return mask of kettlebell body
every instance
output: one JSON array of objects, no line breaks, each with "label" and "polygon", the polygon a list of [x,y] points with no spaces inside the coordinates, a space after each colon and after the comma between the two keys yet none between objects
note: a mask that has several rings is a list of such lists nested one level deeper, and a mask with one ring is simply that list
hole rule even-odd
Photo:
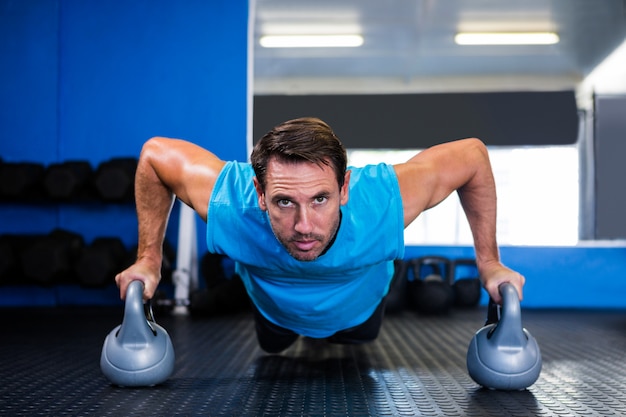
[{"label": "kettlebell body", "polygon": [[444,314],[448,313],[453,304],[454,296],[450,281],[451,272],[450,261],[446,258],[438,256],[425,256],[412,261],[414,279],[409,284],[409,297],[412,308],[423,314]]},{"label": "kettlebell body", "polygon": [[126,296],[124,316],[122,324],[114,328],[106,337],[103,345],[100,362],[100,366],[104,375],[115,385],[131,387],[156,385],[162,383],[170,376],[174,369],[175,357],[174,351],[170,336],[165,329],[154,322],[149,304],[144,308],[142,296],[143,292],[143,284],[139,281],[133,281],[128,288]]},{"label": "kettlebell body", "polygon": [[[482,287],[479,277],[478,270],[475,259],[456,259],[452,265],[452,276],[451,280],[454,294],[454,306],[462,308],[470,308],[478,306],[481,297]],[[465,275],[460,271],[466,271]]]},{"label": "kettlebell body", "polygon": [[[467,354],[467,367],[470,377],[477,383],[487,388],[501,390],[521,390],[533,385],[541,373],[542,361],[539,347],[535,339],[527,330],[522,327],[519,298],[515,289],[512,284],[504,283],[500,288],[500,292],[503,298],[503,304],[499,320],[494,323],[489,323],[494,318],[488,319],[488,323],[475,334],[470,343]],[[498,307],[491,301],[490,311]]]}]

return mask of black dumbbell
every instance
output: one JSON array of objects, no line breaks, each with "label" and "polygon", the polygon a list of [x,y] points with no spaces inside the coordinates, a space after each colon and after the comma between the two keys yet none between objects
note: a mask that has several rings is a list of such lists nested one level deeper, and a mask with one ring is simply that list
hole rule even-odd
[{"label": "black dumbbell", "polygon": [[55,229],[49,234],[36,238],[24,248],[20,255],[20,260],[22,271],[26,279],[42,285],[48,285],[56,283],[60,283],[75,282],[75,276],[73,270],[73,266],[84,244],[82,236],[73,232],[61,229]]},{"label": "black dumbbell", "polygon": [[21,255],[24,251],[42,238],[42,235],[33,235],[8,234],[0,236],[0,282],[4,284],[23,284],[31,282],[24,276],[21,260]]},{"label": "black dumbbell", "polygon": [[116,237],[97,237],[89,246],[83,247],[74,266],[74,269],[79,283],[87,287],[103,287],[113,283],[115,276],[122,268],[124,262],[127,257],[127,251],[125,246],[121,239]]},{"label": "black dumbbell", "polygon": [[479,304],[481,296],[481,284],[475,259],[458,259],[453,261],[452,266],[452,277],[454,297],[454,302],[455,306],[465,308],[475,307]]},{"label": "black dumbbell", "polygon": [[87,161],[68,161],[61,163],[55,163],[47,166],[43,181],[44,189],[48,197],[57,200],[83,200],[92,197],[91,188],[93,173],[92,165]]},{"label": "black dumbbell", "polygon": [[407,293],[409,264],[403,260],[397,258],[394,262],[394,274],[390,284],[390,287],[385,302],[385,313],[396,313],[402,311],[406,308],[408,296]]},{"label": "black dumbbell", "polygon": [[19,264],[16,249],[16,237],[11,235],[0,235],[0,284],[8,284],[16,282],[19,274]]},{"label": "black dumbbell", "polygon": [[134,178],[138,160],[135,158],[114,158],[110,160],[102,163],[97,168],[94,179],[94,185],[100,197],[104,200],[110,202],[132,202],[134,198]]},{"label": "black dumbbell", "polygon": [[30,162],[8,163],[5,162],[0,165],[0,198],[10,201],[26,201],[42,199],[44,196],[42,182],[45,171],[44,165],[39,163]]},{"label": "black dumbbell", "polygon": [[454,302],[454,294],[450,282],[451,267],[449,259],[439,256],[425,256],[411,261],[413,269],[414,280],[410,281],[408,290],[411,307],[421,313],[428,314],[443,314],[448,313]]}]

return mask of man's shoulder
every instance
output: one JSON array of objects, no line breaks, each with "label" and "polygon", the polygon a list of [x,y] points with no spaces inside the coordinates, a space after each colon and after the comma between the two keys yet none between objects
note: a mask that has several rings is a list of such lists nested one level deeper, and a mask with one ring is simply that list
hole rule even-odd
[{"label": "man's shoulder", "polygon": [[349,167],[351,174],[351,185],[356,186],[365,185],[368,183],[386,184],[390,181],[397,182],[395,171],[392,164],[380,163],[378,164],[370,164],[358,167]]},{"label": "man's shoulder", "polygon": [[[234,160],[226,162],[219,175],[218,182],[221,178],[222,185],[227,185],[229,186],[234,185],[241,186],[252,185],[252,179],[254,176],[254,170],[249,162],[241,162]],[[246,182],[240,182],[243,180],[249,180],[250,184]]]},{"label": "man's shoulder", "polygon": [[234,161],[228,161],[224,166],[221,171],[216,182],[211,199],[212,204],[219,204],[223,203],[230,204],[236,200],[250,200],[254,202],[254,195],[255,191],[253,182],[254,172],[250,163]]}]

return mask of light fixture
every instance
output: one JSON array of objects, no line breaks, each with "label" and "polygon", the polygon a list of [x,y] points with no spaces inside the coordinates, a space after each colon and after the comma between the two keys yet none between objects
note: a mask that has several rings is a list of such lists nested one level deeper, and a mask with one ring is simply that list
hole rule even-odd
[{"label": "light fixture", "polygon": [[267,48],[290,48],[325,47],[358,47],[362,45],[364,41],[362,35],[267,35],[260,38],[260,45]]},{"label": "light fixture", "polygon": [[455,42],[459,45],[547,45],[559,43],[559,36],[553,32],[462,32],[455,35]]}]

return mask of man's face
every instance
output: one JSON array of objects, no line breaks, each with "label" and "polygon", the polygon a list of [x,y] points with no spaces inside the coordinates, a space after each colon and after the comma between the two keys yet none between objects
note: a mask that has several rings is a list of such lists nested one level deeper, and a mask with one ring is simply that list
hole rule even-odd
[{"label": "man's face", "polygon": [[261,209],[268,212],[271,226],[276,237],[279,241],[295,259],[302,261],[312,261],[321,255],[334,237],[340,222],[340,206],[348,202],[348,187],[350,172],[346,173],[344,185],[339,188],[334,171],[330,166],[304,162],[292,163],[280,162],[273,158],[268,164],[266,176],[266,188],[263,192],[255,177],[254,181]]}]

